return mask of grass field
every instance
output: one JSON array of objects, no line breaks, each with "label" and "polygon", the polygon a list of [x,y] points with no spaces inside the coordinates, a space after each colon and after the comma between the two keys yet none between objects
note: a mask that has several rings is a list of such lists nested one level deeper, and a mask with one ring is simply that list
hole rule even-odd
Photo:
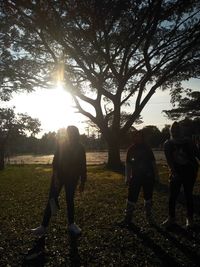
[{"label": "grass field", "polygon": [[118,227],[117,222],[122,219],[127,193],[127,188],[124,184],[123,175],[106,170],[103,166],[89,166],[88,171],[88,179],[85,192],[81,197],[77,192],[76,199],[76,223],[81,226],[83,233],[78,242],[78,253],[80,257],[80,262],[75,262],[70,251],[70,244],[66,229],[66,223],[64,191],[61,192],[60,201],[61,209],[57,217],[52,219],[46,239],[46,253],[45,262],[34,262],[24,265],[22,254],[32,247],[34,239],[27,230],[39,225],[47,198],[51,172],[51,167],[47,165],[32,165],[16,166],[12,165],[6,168],[0,175],[0,267],[27,266],[147,266],[200,266],[200,234],[198,230],[200,223],[200,197],[199,176],[196,183],[194,192],[195,208],[195,219],[197,226],[194,231],[186,231],[184,227],[185,223],[184,197],[180,194],[177,206],[177,216],[179,227],[170,232],[160,227],[160,223],[167,217],[168,181],[167,166],[159,166],[161,181],[156,187],[154,195],[154,213],[156,225],[152,227],[147,226],[143,212],[143,203],[142,194],[140,195],[135,216],[135,227],[128,229]]}]

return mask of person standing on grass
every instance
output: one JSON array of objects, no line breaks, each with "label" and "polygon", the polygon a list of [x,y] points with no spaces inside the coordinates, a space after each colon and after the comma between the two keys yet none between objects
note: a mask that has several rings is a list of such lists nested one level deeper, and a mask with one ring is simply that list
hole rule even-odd
[{"label": "person standing on grass", "polygon": [[152,199],[155,181],[159,181],[158,173],[157,169],[154,155],[151,149],[145,141],[144,135],[142,131],[143,130],[139,130],[134,133],[133,139],[134,143],[130,146],[127,152],[126,161],[126,165],[125,180],[128,186],[128,196],[127,203],[125,211],[125,217],[123,221],[123,224],[127,225],[131,223],[133,218],[133,215],[141,188],[143,189],[144,201],[144,207],[146,218],[149,224],[153,224],[152,207]]},{"label": "person standing on grass", "polygon": [[53,160],[53,173],[50,188],[48,201],[44,212],[43,219],[41,225],[34,229],[31,229],[31,232],[35,235],[42,235],[46,233],[49,223],[51,216],[56,214],[57,209],[59,208],[58,201],[58,197],[60,192],[63,186],[65,189],[67,206],[68,228],[69,232],[79,235],[81,233],[81,229],[75,224],[74,219],[74,198],[75,192],[80,179],[80,183],[79,190],[83,193],[87,175],[86,170],[86,157],[85,150],[80,141],[80,136],[78,128],[74,126],[68,126],[67,128],[65,140],[62,145],[58,145]]},{"label": "person standing on grass", "polygon": [[176,205],[176,201],[180,191],[182,185],[184,189],[184,193],[186,200],[187,215],[186,220],[186,227],[188,228],[193,226],[193,190],[195,182],[197,177],[198,167],[197,157],[199,158],[196,148],[190,139],[185,137],[183,129],[179,122],[174,122],[171,127],[171,137],[165,142],[164,146],[164,150],[167,162],[170,170],[169,187],[169,213],[168,217],[162,224],[163,226],[168,227],[173,226],[176,222],[175,211]]}]

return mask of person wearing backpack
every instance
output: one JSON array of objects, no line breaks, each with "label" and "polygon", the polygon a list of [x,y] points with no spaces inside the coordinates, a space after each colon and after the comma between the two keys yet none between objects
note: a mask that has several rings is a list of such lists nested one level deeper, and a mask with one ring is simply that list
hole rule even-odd
[{"label": "person wearing backpack", "polygon": [[193,190],[195,182],[197,177],[198,167],[198,163],[196,158],[199,157],[196,148],[192,142],[190,138],[184,136],[184,132],[179,122],[174,122],[171,127],[170,131],[172,136],[164,144],[164,151],[169,169],[170,173],[169,182],[169,201],[168,205],[169,211],[168,218],[161,224],[167,228],[176,224],[176,218],[175,213],[177,197],[178,197],[182,185],[183,186],[186,203],[187,214],[186,219],[186,227],[189,228],[193,226]]},{"label": "person wearing backpack", "polygon": [[40,236],[46,233],[50,220],[51,216],[56,214],[57,208],[59,210],[58,197],[63,186],[65,189],[67,207],[68,227],[68,231],[73,234],[78,235],[81,233],[81,229],[75,224],[74,219],[74,197],[77,186],[80,179],[79,191],[83,193],[84,189],[87,175],[86,164],[86,155],[85,150],[80,141],[80,136],[78,128],[74,126],[67,126],[66,136],[64,142],[58,145],[53,160],[53,173],[50,188],[48,200],[44,213],[41,225],[36,228],[30,230],[35,235]]}]

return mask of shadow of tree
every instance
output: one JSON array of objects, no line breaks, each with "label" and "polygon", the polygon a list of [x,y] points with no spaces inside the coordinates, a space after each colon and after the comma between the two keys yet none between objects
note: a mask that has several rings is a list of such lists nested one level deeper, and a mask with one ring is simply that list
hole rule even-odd
[{"label": "shadow of tree", "polygon": [[177,261],[175,258],[170,255],[161,247],[152,239],[145,233],[141,231],[141,229],[137,226],[133,224],[128,227],[128,230],[136,235],[141,241],[143,246],[152,250],[156,256],[160,261],[161,262],[161,266],[165,267],[174,266],[181,266]]},{"label": "shadow of tree", "polygon": [[179,226],[177,225],[170,230],[172,231],[167,231],[156,225],[154,225],[154,227],[157,231],[160,234],[166,239],[168,239],[173,245],[174,246],[186,256],[195,266],[199,266],[200,259],[200,255],[196,252],[196,248],[192,249],[191,246],[187,245],[189,243],[187,242],[180,242],[180,239],[175,237],[174,233],[184,235],[185,238],[196,243],[198,242],[199,244],[199,240],[192,236],[191,232],[185,230]]}]

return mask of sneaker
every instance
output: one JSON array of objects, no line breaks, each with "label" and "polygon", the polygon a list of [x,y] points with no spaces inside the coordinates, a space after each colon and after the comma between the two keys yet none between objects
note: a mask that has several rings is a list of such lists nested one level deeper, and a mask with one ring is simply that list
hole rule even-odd
[{"label": "sneaker", "polygon": [[70,224],[68,228],[69,233],[70,233],[74,235],[80,235],[81,234],[81,230],[78,225],[77,226],[74,222],[73,224]]},{"label": "sneaker", "polygon": [[186,218],[186,228],[189,229],[193,227],[194,227],[193,219],[191,218]]},{"label": "sneaker", "polygon": [[57,199],[51,198],[49,201],[51,211],[51,215],[54,216],[56,216],[59,209],[59,204]]},{"label": "sneaker", "polygon": [[161,225],[166,228],[172,227],[172,226],[176,225],[176,223],[175,218],[170,218],[170,217],[166,219]]},{"label": "sneaker", "polygon": [[47,231],[47,227],[45,227],[42,225],[38,226],[37,228],[31,229],[31,233],[36,236],[40,236],[44,235]]}]

